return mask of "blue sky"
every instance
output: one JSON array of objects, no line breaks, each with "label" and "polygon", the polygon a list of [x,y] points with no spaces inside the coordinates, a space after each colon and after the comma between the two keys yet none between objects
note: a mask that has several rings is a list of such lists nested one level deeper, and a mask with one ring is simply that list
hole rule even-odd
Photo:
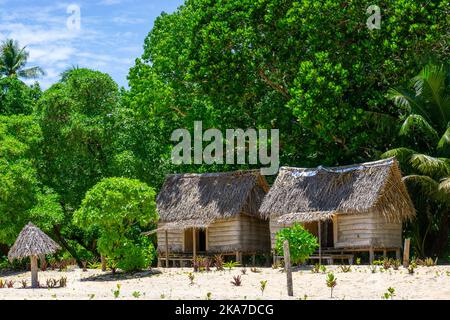
[{"label": "blue sky", "polygon": [[[38,80],[44,90],[58,81],[60,73],[71,66],[85,67],[101,71],[110,74],[120,86],[126,86],[128,70],[134,64],[134,60],[142,55],[144,39],[153,26],[154,21],[163,11],[169,13],[174,11],[185,1],[181,0],[99,0],[64,2],[54,1],[0,0],[0,40],[11,38],[18,40],[22,46],[26,45],[30,54],[28,66],[40,65],[46,72],[46,76]],[[80,13],[79,29],[77,25],[77,7]]]}]

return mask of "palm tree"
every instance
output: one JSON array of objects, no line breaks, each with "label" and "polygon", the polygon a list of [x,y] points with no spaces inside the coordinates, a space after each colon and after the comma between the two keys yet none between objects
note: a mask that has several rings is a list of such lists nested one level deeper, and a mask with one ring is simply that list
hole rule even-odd
[{"label": "palm tree", "polygon": [[31,78],[36,78],[45,74],[43,70],[39,67],[24,68],[25,64],[26,65],[29,54],[26,50],[25,52],[26,47],[20,48],[19,43],[11,39],[7,39],[1,43],[0,48],[0,76],[13,77],[21,77],[26,79]]},{"label": "palm tree", "polygon": [[387,95],[404,114],[404,119],[399,133],[407,147],[402,147],[390,150],[384,153],[382,158],[395,156],[399,161],[406,176],[403,178],[413,198],[418,213],[417,220],[412,227],[414,246],[417,252],[423,256],[426,251],[426,242],[432,232],[438,233],[433,250],[439,252],[447,245],[448,237],[448,219],[450,203],[450,96],[449,92],[450,74],[449,69],[442,65],[429,64],[423,68],[419,75],[413,78],[411,82],[411,89],[402,89],[394,88],[389,90]]}]

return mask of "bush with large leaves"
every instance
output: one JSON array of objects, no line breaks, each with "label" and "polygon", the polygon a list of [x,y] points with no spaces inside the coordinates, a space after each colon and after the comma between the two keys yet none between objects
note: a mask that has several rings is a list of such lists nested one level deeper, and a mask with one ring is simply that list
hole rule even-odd
[{"label": "bush with large leaves", "polygon": [[77,226],[89,232],[93,228],[97,228],[99,236],[97,242],[98,252],[107,257],[121,269],[127,271],[133,271],[148,267],[154,254],[153,244],[147,241],[141,234],[141,229],[149,226],[158,220],[155,201],[155,191],[144,183],[137,180],[122,178],[105,178],[87,192],[80,208],[74,213],[74,221]]},{"label": "bush with large leaves", "polygon": [[393,88],[388,92],[388,96],[403,113],[403,122],[399,133],[402,139],[403,146],[386,152],[383,157],[395,156],[400,162],[405,175],[404,180],[411,194],[417,210],[417,219],[412,226],[413,238],[416,251],[420,255],[433,253],[442,254],[448,243],[448,219],[450,203],[450,71],[448,66],[432,64],[427,64],[419,74],[412,79],[410,87],[406,88]]}]

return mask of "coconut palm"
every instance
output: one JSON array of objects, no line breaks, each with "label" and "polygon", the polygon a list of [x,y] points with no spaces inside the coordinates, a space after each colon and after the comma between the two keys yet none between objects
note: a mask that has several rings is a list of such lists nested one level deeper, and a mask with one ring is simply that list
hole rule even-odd
[{"label": "coconut palm", "polygon": [[404,114],[403,122],[399,133],[408,147],[402,147],[390,150],[383,154],[382,157],[397,157],[405,174],[404,180],[413,196],[418,214],[418,220],[413,227],[415,248],[419,254],[425,255],[427,238],[432,231],[439,232],[438,241],[446,244],[448,235],[448,217],[450,202],[450,96],[449,84],[450,76],[449,69],[442,65],[429,64],[423,68],[419,75],[413,78],[411,82],[411,89],[404,89],[394,88],[389,90],[387,95]]},{"label": "coconut palm", "polygon": [[45,74],[43,70],[39,67],[24,68],[27,62],[29,54],[25,49],[27,47],[20,47],[18,42],[11,39],[7,39],[1,43],[0,48],[0,76],[15,77],[19,77],[27,79],[32,78],[36,78]]}]

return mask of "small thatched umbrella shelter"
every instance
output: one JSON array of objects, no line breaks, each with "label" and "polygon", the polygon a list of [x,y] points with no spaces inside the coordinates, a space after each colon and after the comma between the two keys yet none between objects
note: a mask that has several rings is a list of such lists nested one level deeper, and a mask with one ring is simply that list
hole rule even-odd
[{"label": "small thatched umbrella shelter", "polygon": [[11,261],[15,259],[22,259],[30,256],[31,264],[32,287],[34,288],[38,287],[38,257],[44,255],[54,253],[61,247],[37,227],[30,222],[22,229],[22,230],[8,254],[8,259]]},{"label": "small thatched umbrella shelter", "polygon": [[321,246],[342,251],[369,251],[371,261],[375,251],[395,251],[398,257],[402,243],[402,222],[413,217],[416,213],[403,181],[398,163],[394,158],[384,160],[340,167],[296,168],[282,167],[274,184],[265,198],[261,206],[260,211],[265,218],[270,218],[270,224],[272,243],[273,248],[275,235],[278,230],[298,222],[314,234],[319,237]]},{"label": "small thatched umbrella shelter", "polygon": [[[220,173],[190,174],[176,174],[167,176],[164,184],[157,198],[157,208],[160,218],[157,231],[158,249],[159,254],[164,253],[166,266],[168,262],[168,254],[194,257],[199,253],[206,254],[213,253],[230,254],[236,255],[236,260],[240,262],[243,254],[270,253],[270,244],[269,223],[267,219],[261,219],[258,209],[269,187],[265,179],[258,170],[241,171]],[[176,257],[172,257],[174,262]]]}]

